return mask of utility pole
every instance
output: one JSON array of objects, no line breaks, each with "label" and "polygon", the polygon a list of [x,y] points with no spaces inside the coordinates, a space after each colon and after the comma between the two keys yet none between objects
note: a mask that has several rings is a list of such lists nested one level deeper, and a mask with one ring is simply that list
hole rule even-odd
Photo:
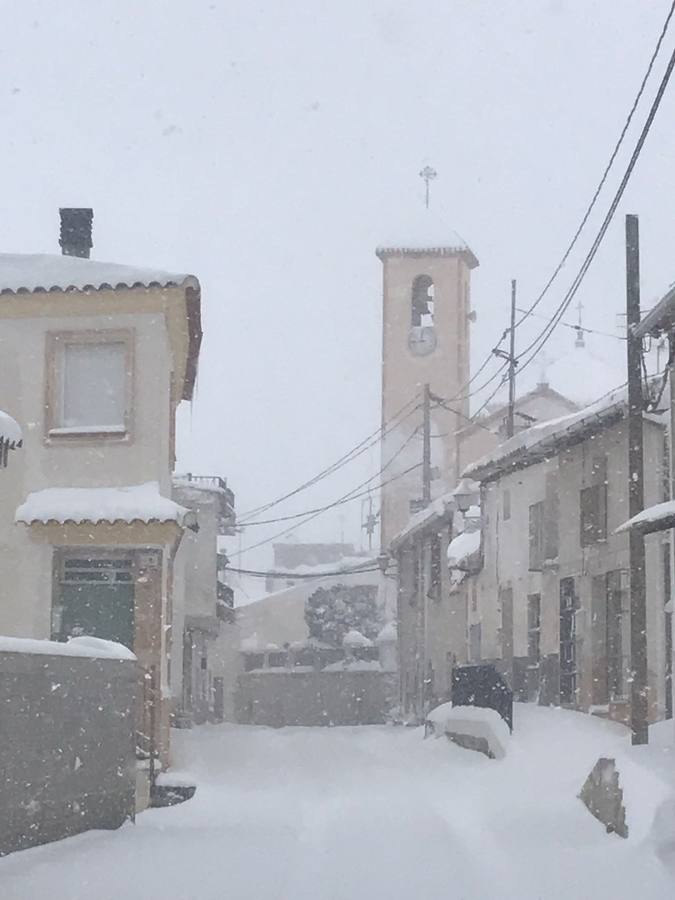
[{"label": "utility pole", "polygon": [[423,507],[427,507],[431,501],[431,395],[429,383],[424,385],[423,396],[423,450],[422,473],[422,503]]},{"label": "utility pole", "polygon": [[516,364],[515,351],[515,329],[516,307],[516,280],[512,278],[511,285],[511,313],[510,336],[509,363],[509,393],[507,423],[507,438],[514,436],[515,391]]},{"label": "utility pole", "polygon": [[[626,295],[627,341],[628,417],[628,472],[629,518],[636,515],[644,509],[643,461],[643,402],[642,379],[642,340],[635,337],[634,330],[640,320],[639,217],[628,214],[626,218]],[[644,536],[635,529],[629,531],[630,612],[631,672],[631,717],[632,745],[648,744],[648,716],[645,559]]]}]

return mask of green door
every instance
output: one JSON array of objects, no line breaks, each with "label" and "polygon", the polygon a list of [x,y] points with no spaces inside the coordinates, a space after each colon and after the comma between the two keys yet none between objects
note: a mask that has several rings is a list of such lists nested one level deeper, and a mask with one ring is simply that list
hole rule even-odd
[{"label": "green door", "polygon": [[132,649],[134,642],[134,586],[132,578],[130,561],[126,559],[80,559],[65,560],[60,587],[60,619],[59,638],[64,639],[78,635],[87,635],[118,642]]}]

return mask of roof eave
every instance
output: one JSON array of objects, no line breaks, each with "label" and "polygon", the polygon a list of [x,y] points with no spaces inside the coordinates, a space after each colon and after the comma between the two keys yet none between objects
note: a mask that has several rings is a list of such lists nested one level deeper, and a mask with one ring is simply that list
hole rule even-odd
[{"label": "roof eave", "polygon": [[579,427],[567,436],[552,435],[542,440],[540,444],[528,449],[520,448],[498,462],[473,469],[469,467],[462,473],[462,477],[467,477],[482,483],[494,481],[506,474],[521,470],[548,460],[562,451],[570,448],[582,442],[592,435],[612,426],[622,420],[625,414],[625,403],[596,416],[593,420],[583,423],[579,423]]},{"label": "roof eave", "polygon": [[389,545],[391,552],[397,552],[402,545],[428,531],[433,531],[444,525],[449,524],[452,520],[454,514],[455,508],[453,504],[446,504],[444,512],[432,515],[427,519],[411,528],[406,528],[393,537]]},{"label": "roof eave", "polygon": [[457,256],[462,257],[470,269],[475,268],[479,266],[479,261],[471,249],[465,246],[446,246],[430,245],[427,247],[408,247],[404,245],[400,246],[382,246],[376,248],[376,255],[381,260],[391,256],[408,256],[414,258],[419,258],[427,256]]},{"label": "roof eave", "polygon": [[634,329],[634,333],[636,337],[644,337],[648,335],[657,336],[665,331],[672,331],[675,327],[675,285],[673,285],[656,305],[641,321]]},{"label": "roof eave", "polygon": [[675,527],[675,513],[671,515],[655,521],[636,522],[631,524],[626,523],[617,530],[617,533],[625,533],[632,532],[640,534],[644,536],[655,533],[669,530]]}]

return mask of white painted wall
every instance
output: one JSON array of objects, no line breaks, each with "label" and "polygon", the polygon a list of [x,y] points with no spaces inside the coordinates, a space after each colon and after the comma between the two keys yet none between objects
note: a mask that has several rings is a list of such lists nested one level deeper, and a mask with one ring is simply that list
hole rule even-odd
[{"label": "white painted wall", "polygon": [[[487,659],[501,658],[499,590],[511,586],[514,596],[514,656],[527,656],[527,596],[532,593],[542,594],[541,655],[557,653],[559,649],[559,580],[574,575],[581,603],[577,616],[577,632],[580,636],[579,659],[587,674],[590,670],[591,586],[593,576],[628,568],[628,537],[613,533],[628,517],[626,426],[620,423],[549,460],[503,476],[483,486],[482,506],[484,569],[474,578],[479,598],[479,615],[482,626],[482,658]],[[662,536],[653,535],[646,538],[647,616],[649,675],[656,715],[662,714],[665,701],[665,653]],[[541,572],[529,571],[529,506],[545,498],[546,473],[555,471],[559,475],[559,552],[557,560]],[[608,503],[607,540],[585,548],[580,545],[579,489],[590,483],[592,457],[607,453]],[[663,427],[650,421],[645,421],[645,506],[663,500]],[[503,501],[505,489],[511,493],[511,518],[504,521]],[[591,687],[585,683],[586,694]]]},{"label": "white painted wall", "polygon": [[203,636],[210,682],[219,677],[224,678],[225,718],[232,721],[234,717],[234,693],[240,668],[240,630],[237,622],[227,623],[216,619],[217,582],[217,548],[219,532],[218,507],[219,497],[216,493],[197,487],[178,483],[173,486],[173,499],[197,512],[199,532],[186,531],[176,554],[174,577],[174,600],[171,633],[171,691],[174,708],[180,708],[183,697],[183,661],[184,649],[183,638],[187,616],[200,617],[211,622],[218,631]]}]

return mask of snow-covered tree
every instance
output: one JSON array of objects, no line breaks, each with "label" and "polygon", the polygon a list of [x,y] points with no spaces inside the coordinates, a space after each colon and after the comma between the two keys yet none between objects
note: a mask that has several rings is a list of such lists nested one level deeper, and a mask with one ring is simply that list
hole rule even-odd
[{"label": "snow-covered tree", "polygon": [[305,617],[311,637],[334,646],[341,646],[345,634],[351,630],[355,630],[372,639],[376,636],[382,624],[377,602],[377,587],[373,585],[351,585],[337,584],[327,588],[319,588],[308,598],[305,608]]}]

